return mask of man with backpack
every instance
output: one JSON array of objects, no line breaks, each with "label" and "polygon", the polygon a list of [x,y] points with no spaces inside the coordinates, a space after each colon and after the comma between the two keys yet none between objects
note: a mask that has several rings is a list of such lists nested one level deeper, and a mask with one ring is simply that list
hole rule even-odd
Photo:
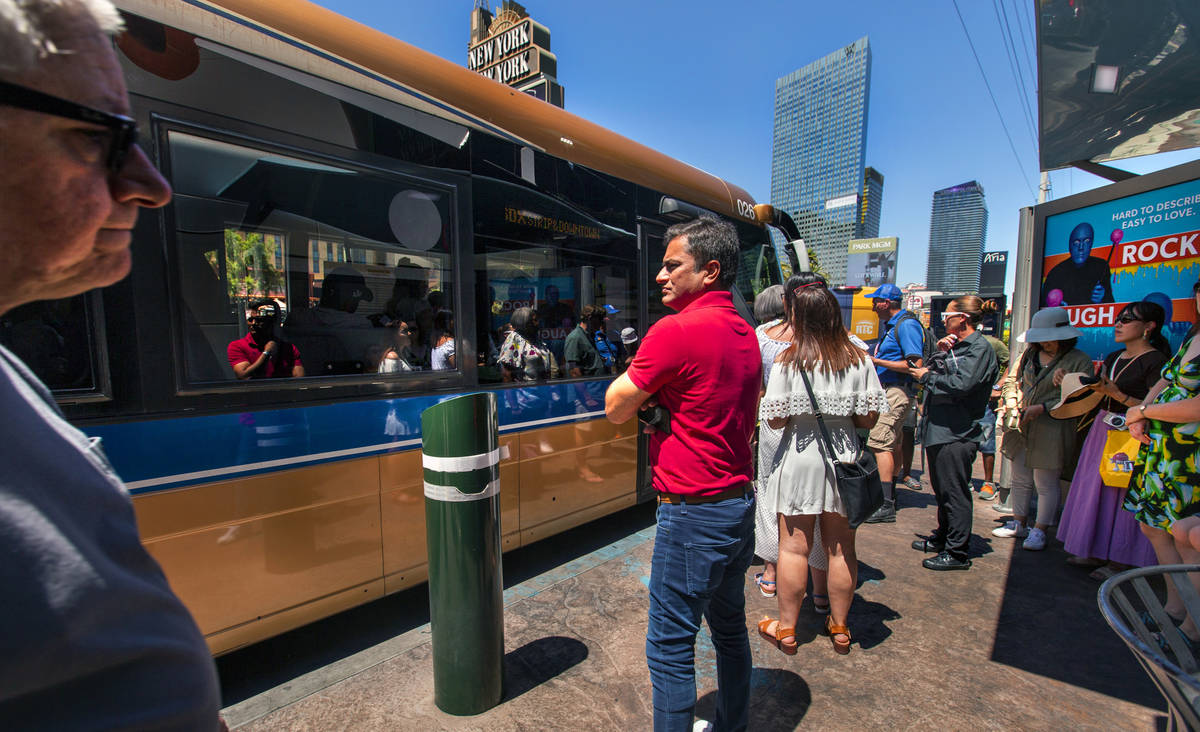
[{"label": "man with backpack", "polygon": [[881,414],[868,439],[868,446],[875,455],[884,491],[884,503],[874,514],[866,519],[867,523],[896,522],[896,508],[894,478],[897,468],[903,464],[902,451],[903,427],[910,412],[915,406],[915,387],[908,368],[922,366],[926,357],[926,333],[916,314],[902,307],[903,292],[895,284],[886,283],[862,296],[873,299],[873,308],[880,320],[881,332],[872,356],[880,381],[884,388],[890,410]]}]

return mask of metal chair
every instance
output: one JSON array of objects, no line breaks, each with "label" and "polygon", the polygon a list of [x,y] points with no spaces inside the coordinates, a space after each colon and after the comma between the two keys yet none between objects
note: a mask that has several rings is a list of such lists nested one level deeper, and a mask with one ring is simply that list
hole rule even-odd
[{"label": "metal chair", "polygon": [[1176,587],[1191,617],[1200,621],[1200,596],[1187,577],[1189,572],[1200,572],[1200,565],[1184,565],[1180,564],[1131,569],[1114,575],[1102,584],[1098,593],[1098,605],[1106,621],[1128,646],[1167,701],[1170,717],[1170,729],[1200,730],[1200,668],[1193,645],[1200,646],[1189,641],[1170,618],[1148,580],[1159,576]]}]

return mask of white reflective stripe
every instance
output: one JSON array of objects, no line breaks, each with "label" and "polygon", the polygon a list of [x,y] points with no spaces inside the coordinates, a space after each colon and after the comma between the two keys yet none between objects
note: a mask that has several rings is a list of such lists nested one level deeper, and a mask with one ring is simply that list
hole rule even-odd
[{"label": "white reflective stripe", "polygon": [[498,464],[502,458],[501,450],[498,448],[487,453],[473,455],[453,457],[438,457],[422,453],[423,468],[440,472],[461,473],[494,466]]},{"label": "white reflective stripe", "polygon": [[483,490],[478,493],[469,494],[461,492],[457,487],[432,484],[428,482],[424,482],[424,496],[433,500],[445,502],[468,502],[486,499],[498,495],[500,487],[499,479],[488,483]]}]

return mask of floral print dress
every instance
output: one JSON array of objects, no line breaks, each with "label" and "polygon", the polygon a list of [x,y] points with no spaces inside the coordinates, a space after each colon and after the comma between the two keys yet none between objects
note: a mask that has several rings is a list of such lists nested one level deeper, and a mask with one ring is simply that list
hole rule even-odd
[{"label": "floral print dress", "polygon": [[[1168,531],[1175,521],[1200,512],[1200,422],[1174,423],[1147,420],[1147,434],[1152,442],[1141,447],[1124,505],[1125,509],[1134,513],[1139,522]],[[1200,395],[1200,354],[1184,362],[1184,358],[1194,338],[1187,340],[1163,370],[1162,377],[1170,382],[1155,399],[1155,404],[1179,401]]]}]

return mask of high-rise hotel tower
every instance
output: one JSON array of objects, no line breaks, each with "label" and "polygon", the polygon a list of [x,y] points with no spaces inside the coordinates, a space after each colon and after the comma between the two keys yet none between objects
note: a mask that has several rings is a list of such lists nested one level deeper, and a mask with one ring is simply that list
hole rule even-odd
[{"label": "high-rise hotel tower", "polygon": [[774,115],[774,139],[772,159],[771,203],[791,214],[810,249],[815,251],[832,284],[843,284],[846,274],[847,241],[872,227],[860,228],[874,215],[875,236],[878,229],[878,211],[866,212],[863,199],[882,200],[882,178],[873,169],[869,177],[864,164],[867,130],[871,58],[867,36],[862,38],[777,80]]},{"label": "high-rise hotel tower", "polygon": [[927,271],[927,288],[948,294],[977,293],[980,281],[980,270],[987,230],[988,212],[982,186],[976,180],[937,191],[933,195],[930,228],[930,238]]}]

